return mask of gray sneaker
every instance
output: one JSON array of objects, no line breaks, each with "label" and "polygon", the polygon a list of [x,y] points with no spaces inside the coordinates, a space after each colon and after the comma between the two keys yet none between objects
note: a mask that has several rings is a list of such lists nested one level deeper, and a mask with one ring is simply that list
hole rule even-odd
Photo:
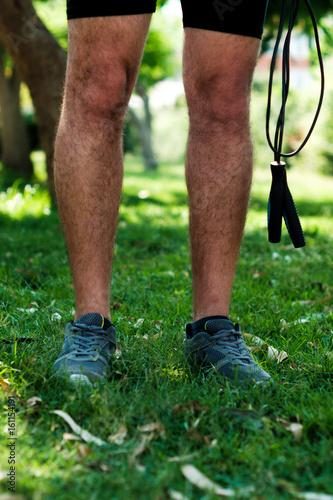
[{"label": "gray sneaker", "polygon": [[240,330],[239,324],[234,325],[228,318],[221,316],[211,316],[186,325],[185,352],[189,359],[202,366],[214,366],[219,373],[228,379],[241,385],[245,385],[246,383],[259,384],[267,381],[271,378],[253,359],[246,345]]},{"label": "gray sneaker", "polygon": [[78,384],[91,385],[95,382],[106,380],[109,363],[116,349],[116,330],[109,320],[105,319],[100,314],[94,313],[92,314],[86,314],[74,322],[70,320],[67,324],[65,332],[65,337],[61,353],[53,366],[53,371],[56,376],[64,376],[72,382]]}]

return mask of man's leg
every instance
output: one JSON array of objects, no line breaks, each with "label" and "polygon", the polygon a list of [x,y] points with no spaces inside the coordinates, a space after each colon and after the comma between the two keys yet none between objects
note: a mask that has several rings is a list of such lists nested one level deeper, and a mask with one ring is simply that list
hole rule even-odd
[{"label": "man's leg", "polygon": [[191,250],[193,281],[193,322],[186,325],[185,352],[198,364],[212,365],[223,376],[240,384],[261,383],[270,379],[269,375],[255,362],[246,346],[239,327],[229,320],[229,308],[231,292],[244,228],[252,177],[252,147],[249,120],[249,105],[252,77],[258,54],[260,42],[258,38],[235,35],[213,31],[187,28],[185,32],[184,65],[184,81],[189,111],[190,126],[186,162],[186,177],[189,197]]},{"label": "man's leg", "polygon": [[193,279],[193,316],[194,321],[206,316],[217,315],[228,316],[230,298],[247,210],[252,174],[252,146],[249,121],[249,106],[252,77],[258,55],[260,39],[197,29],[187,28],[185,32],[184,61],[184,82],[189,110],[190,125],[186,163],[186,176],[189,198],[191,251]]},{"label": "man's leg", "polygon": [[63,375],[72,382],[90,385],[97,380],[106,381],[108,365],[116,347],[116,331],[110,320],[110,287],[113,250],[123,178],[122,137],[123,120],[137,76],[151,16],[151,14],[139,15],[74,19],[69,22],[69,50],[64,102],[55,147],[55,177],[57,197],[67,245],[76,296],[76,321],[67,323],[63,347],[53,367],[56,376]]},{"label": "man's leg", "polygon": [[76,19],[69,21],[69,51],[64,103],[55,146],[55,178],[58,204],[67,244],[76,297],[76,319],[87,313],[97,312],[110,320],[110,279],[113,249],[121,192],[123,172],[122,157],[122,130],[124,116],[131,93],[135,84],[151,16],[147,15]]}]

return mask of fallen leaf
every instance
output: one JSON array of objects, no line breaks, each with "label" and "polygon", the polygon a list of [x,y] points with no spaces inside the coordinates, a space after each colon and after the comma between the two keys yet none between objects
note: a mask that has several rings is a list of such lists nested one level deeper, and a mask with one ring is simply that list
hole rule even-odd
[{"label": "fallen leaf", "polygon": [[55,312],[57,313],[53,313],[51,316],[51,321],[57,321],[62,319],[62,317],[59,313]]},{"label": "fallen leaf", "polygon": [[309,345],[309,346],[314,348],[318,348],[318,343],[308,342],[307,341],[307,345]]},{"label": "fallen leaf", "polygon": [[290,495],[299,499],[304,500],[333,500],[333,496],[328,494],[312,492],[300,492],[296,489],[294,485],[287,481],[283,480],[278,480],[277,483],[283,488],[287,490]]},{"label": "fallen leaf", "polygon": [[34,302],[33,302],[29,304],[28,307],[29,308],[33,308],[34,307],[38,308],[39,307],[38,303]]},{"label": "fallen leaf", "polygon": [[266,277],[266,274],[263,272],[256,270],[252,270],[251,273],[252,274],[254,278],[262,277]]},{"label": "fallen leaf", "polygon": [[14,271],[20,273],[20,274],[24,274],[28,276],[32,276],[36,273],[35,272],[30,270],[18,268],[15,268]]},{"label": "fallen leaf", "polygon": [[14,398],[21,402],[22,404],[22,401],[20,397],[16,394],[14,390],[12,390],[10,386],[10,381],[7,379],[3,379],[0,375],[0,384],[2,388],[5,392],[9,394]]},{"label": "fallen leaf", "polygon": [[63,433],[63,439],[66,441],[70,441],[79,440],[82,439],[78,436],[70,433]]},{"label": "fallen leaf", "polygon": [[39,397],[35,397],[37,396],[29,398],[26,402],[27,405],[32,407],[36,405],[41,402],[42,402],[42,399]]},{"label": "fallen leaf", "polygon": [[226,489],[222,488],[217,484],[212,481],[195,467],[193,465],[187,464],[182,467],[181,470],[184,476],[189,482],[197,487],[202,490],[210,492],[222,497],[230,497],[235,495],[235,491],[231,489]]},{"label": "fallen leaf", "polygon": [[138,427],[138,431],[143,433],[150,432],[158,431],[160,433],[161,437],[165,438],[166,437],[166,433],[165,428],[162,424],[158,422],[154,422],[154,423],[145,424],[145,425]]},{"label": "fallen leaf", "polygon": [[91,448],[84,444],[79,444],[78,447],[78,451],[79,459],[83,459],[90,455],[92,452]]},{"label": "fallen leaf", "polygon": [[102,440],[99,438],[94,436],[88,431],[80,427],[72,418],[72,417],[65,412],[60,410],[55,410],[52,412],[64,419],[75,433],[80,436],[83,440],[89,443],[92,442],[98,445],[99,446],[107,444]]},{"label": "fallen leaf", "polygon": [[[243,336],[249,340],[256,346],[262,346],[266,348],[267,346],[267,355],[268,359],[276,360],[278,364],[285,360],[287,357],[288,359],[288,354],[284,351],[279,351],[273,347],[268,344],[260,338],[251,334],[245,333],[243,333]],[[249,346],[249,350],[255,351],[257,349],[253,349],[253,346]]]},{"label": "fallen leaf", "polygon": [[171,499],[172,500],[189,500],[189,498],[188,497],[184,495],[180,492],[173,490],[169,490],[169,496]]},{"label": "fallen leaf", "polygon": [[291,432],[293,434],[297,441],[300,441],[302,437],[303,425],[298,423],[292,423],[285,429]]},{"label": "fallen leaf", "polygon": [[145,469],[145,467],[137,461],[137,457],[144,453],[149,442],[153,439],[154,435],[153,431],[152,433],[148,434],[143,434],[140,442],[133,452],[129,459],[129,463],[130,465],[135,467],[138,471],[143,472]]},{"label": "fallen leaf", "polygon": [[144,318],[139,318],[135,324],[134,323],[134,328],[138,328],[144,321]]},{"label": "fallen leaf", "polygon": [[309,363],[302,363],[298,364],[292,363],[294,364],[290,364],[289,366],[291,370],[300,372],[305,371],[309,371],[322,370],[323,368],[323,366],[319,364]]},{"label": "fallen leaf", "polygon": [[306,500],[333,500],[333,496],[331,495],[320,493],[309,492],[305,492],[303,493],[299,493],[297,496],[298,498]]},{"label": "fallen leaf", "polygon": [[108,439],[108,441],[117,445],[122,445],[126,439],[128,434],[127,429],[125,425],[121,425],[114,434],[109,436]]},{"label": "fallen leaf", "polygon": [[100,463],[99,466],[100,470],[103,472],[109,472],[113,469],[112,468],[110,465],[104,463]]},{"label": "fallen leaf", "polygon": [[302,368],[294,363],[293,363],[289,365],[289,368],[294,371],[302,372],[303,370]]},{"label": "fallen leaf", "polygon": [[268,354],[268,359],[272,359],[277,361],[278,364],[285,360],[287,357],[288,359],[288,354],[284,351],[279,351],[271,346],[269,344],[268,346],[268,351],[267,356]]},{"label": "fallen leaf", "polygon": [[333,295],[330,295],[330,296],[322,298],[323,299],[309,300],[301,300],[294,302],[293,301],[293,305],[298,303],[299,305],[310,306],[317,305],[315,304],[321,303],[325,303],[329,302],[333,299]]},{"label": "fallen leaf", "polygon": [[218,441],[216,438],[212,440],[209,445],[209,448],[213,449],[216,448],[217,444],[218,446]]},{"label": "fallen leaf", "polygon": [[170,462],[182,462],[190,460],[196,457],[197,455],[197,453],[194,453],[190,454],[181,456],[169,457],[168,460]]},{"label": "fallen leaf", "polygon": [[128,381],[128,377],[126,374],[121,381],[121,387],[123,388],[127,385]]},{"label": "fallen leaf", "polygon": [[111,310],[118,310],[122,305],[122,303],[116,301],[116,303],[115,301],[111,307]]},{"label": "fallen leaf", "polygon": [[283,419],[279,418],[275,419],[285,430],[289,431],[293,434],[297,441],[299,441],[302,437],[303,425],[299,423],[291,423]]},{"label": "fallen leaf", "polygon": [[0,383],[2,388],[5,392],[10,393],[12,392],[10,386],[10,381],[7,379],[3,379],[1,376],[0,379]]}]

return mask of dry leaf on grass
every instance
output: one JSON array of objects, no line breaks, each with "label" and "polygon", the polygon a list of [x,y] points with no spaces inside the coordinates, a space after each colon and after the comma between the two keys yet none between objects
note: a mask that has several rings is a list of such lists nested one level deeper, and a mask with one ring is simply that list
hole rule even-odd
[{"label": "dry leaf on grass", "polygon": [[115,301],[111,307],[111,310],[118,310],[122,305],[122,303],[116,301],[116,303]]},{"label": "dry leaf on grass", "polygon": [[321,319],[323,318],[323,314],[321,313],[314,313],[304,318],[300,318],[292,323],[288,323],[283,319],[282,321],[281,319],[282,327],[279,332],[283,332],[283,331],[291,326],[295,326],[299,324],[305,324],[310,322],[311,320],[316,319]]},{"label": "dry leaf on grass", "polygon": [[189,498],[181,493],[181,492],[176,491],[172,490],[169,490],[169,496],[171,499],[172,500],[189,500]]},{"label": "dry leaf on grass", "polygon": [[70,433],[63,433],[63,439],[66,441],[70,441],[79,440],[82,439],[78,436]]},{"label": "dry leaf on grass", "polygon": [[193,453],[191,454],[180,456],[169,457],[168,460],[170,462],[183,462],[191,460],[197,456],[197,453]]},{"label": "dry leaf on grass", "polygon": [[298,441],[302,438],[303,426],[302,424],[298,423],[291,423],[283,419],[277,417],[276,421],[286,430],[291,432]]},{"label": "dry leaf on grass", "polygon": [[[248,339],[256,346],[262,346],[267,347],[267,355],[268,359],[276,360],[278,364],[285,360],[287,357],[288,359],[288,354],[284,351],[279,351],[268,344],[264,341],[258,337],[251,334],[245,333],[244,332],[244,337]],[[252,345],[251,347],[250,345],[249,350],[255,350]]]},{"label": "dry leaf on grass", "polygon": [[289,365],[289,367],[291,370],[300,372],[307,371],[307,372],[312,371],[319,370],[323,370],[323,366],[319,364],[311,363],[303,363],[297,364],[293,363]]},{"label": "dry leaf on grass", "polygon": [[10,381],[7,379],[3,379],[1,376],[0,379],[0,383],[3,390],[8,393],[11,393],[12,391],[10,387]]},{"label": "dry leaf on grass", "polygon": [[138,431],[142,433],[158,431],[161,436],[161,437],[165,438],[166,437],[166,433],[165,428],[160,422],[154,422],[152,423],[146,424],[142,426],[138,427]]},{"label": "dry leaf on grass", "polygon": [[0,384],[2,388],[5,392],[9,394],[14,398],[21,402],[22,404],[22,401],[20,397],[11,389],[10,385],[10,381],[7,379],[5,379],[0,376]]},{"label": "dry leaf on grass", "polygon": [[317,304],[318,303],[326,303],[332,300],[333,299],[333,295],[331,295],[320,299],[312,300],[300,300],[292,303],[294,304],[292,305],[296,304],[308,306],[312,306]]},{"label": "dry leaf on grass", "polygon": [[78,455],[80,460],[82,460],[84,459],[92,453],[92,452],[91,448],[84,444],[79,444],[78,447]]},{"label": "dry leaf on grass", "polygon": [[279,486],[287,490],[288,492],[291,496],[301,500],[333,500],[333,496],[324,493],[310,492],[301,492],[296,489],[293,484],[292,484],[287,481],[283,480],[279,480],[276,482],[280,485]]},{"label": "dry leaf on grass", "polygon": [[142,472],[146,469],[145,468],[142,464],[139,463],[137,459],[140,455],[144,453],[149,442],[153,439],[154,435],[154,432],[153,432],[149,434],[143,434],[140,442],[132,454],[129,459],[129,464],[137,469],[138,471]]},{"label": "dry leaf on grass", "polygon": [[333,500],[333,495],[331,495],[320,493],[309,492],[305,492],[303,493],[299,493],[297,496],[297,498],[307,500]]},{"label": "dry leaf on grass", "polygon": [[29,398],[26,402],[27,405],[31,407],[35,406],[42,402],[42,399],[39,397],[36,396],[34,397]]},{"label": "dry leaf on grass", "polygon": [[288,359],[288,354],[284,351],[279,351],[271,346],[268,345],[268,359],[272,359],[277,361],[278,364],[285,360],[287,357]]},{"label": "dry leaf on grass", "polygon": [[206,476],[200,472],[197,468],[189,464],[182,466],[181,470],[186,479],[192,484],[201,489],[205,491],[208,491],[222,497],[231,497],[235,495],[235,491],[231,489],[226,489],[222,488],[217,484],[212,481]]},{"label": "dry leaf on grass", "polygon": [[297,441],[301,440],[302,436],[303,429],[303,425],[298,423],[292,423],[285,429],[291,432],[293,434]]},{"label": "dry leaf on grass", "polygon": [[122,445],[126,439],[128,434],[127,429],[125,425],[121,425],[113,435],[108,436],[108,441],[114,444],[118,445]]},{"label": "dry leaf on grass", "polygon": [[98,445],[99,446],[107,444],[102,440],[99,438],[94,436],[88,431],[80,427],[72,418],[72,417],[65,412],[60,410],[55,410],[52,412],[64,419],[75,433],[79,436],[85,441],[89,443],[92,442]]}]

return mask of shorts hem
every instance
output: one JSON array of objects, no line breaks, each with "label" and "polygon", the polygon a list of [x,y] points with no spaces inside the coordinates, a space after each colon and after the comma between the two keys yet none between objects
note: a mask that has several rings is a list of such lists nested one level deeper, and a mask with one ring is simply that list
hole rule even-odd
[{"label": "shorts hem", "polygon": [[120,9],[115,9],[113,6],[111,10],[109,7],[99,9],[92,12],[91,8],[84,9],[80,7],[78,8],[67,8],[67,19],[70,20],[80,18],[108,17],[125,16],[129,15],[152,14],[156,11],[156,7],[151,9],[147,8],[138,8],[134,10],[132,8],[131,12],[127,12]]},{"label": "shorts hem", "polygon": [[244,30],[241,32],[235,29],[236,30],[226,28],[226,29],[221,28],[217,28],[209,26],[205,26],[201,24],[196,25],[195,23],[183,23],[184,30],[186,28],[192,28],[205,30],[209,31],[213,31],[219,33],[223,33],[236,35],[243,36],[249,36],[247,37],[262,39],[263,34],[263,30],[259,33],[260,32],[255,33]]}]

